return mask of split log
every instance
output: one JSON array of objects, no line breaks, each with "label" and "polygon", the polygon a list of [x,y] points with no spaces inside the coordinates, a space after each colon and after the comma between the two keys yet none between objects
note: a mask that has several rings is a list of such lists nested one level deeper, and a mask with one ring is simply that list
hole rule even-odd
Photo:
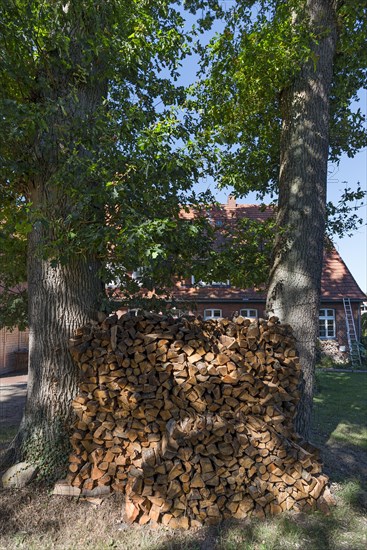
[{"label": "split log", "polygon": [[252,321],[240,317],[235,321],[203,321],[149,315],[145,317],[112,316],[79,330],[71,343],[71,354],[81,370],[80,394],[72,401],[76,416],[67,480],[71,493],[113,490],[126,493],[126,519],[144,525],[150,521],[178,528],[218,523],[224,518],[275,515],[287,510],[298,510],[316,507],[325,511],[331,501],[317,451],[297,438],[293,431],[293,418],[297,402],[300,370],[290,327],[281,325],[276,319]]}]

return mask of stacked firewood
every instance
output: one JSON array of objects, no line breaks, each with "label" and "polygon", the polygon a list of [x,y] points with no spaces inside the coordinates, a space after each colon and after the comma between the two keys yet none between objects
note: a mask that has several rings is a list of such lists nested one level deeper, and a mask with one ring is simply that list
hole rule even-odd
[{"label": "stacked firewood", "polygon": [[264,516],[277,514],[283,511],[328,507],[325,500],[327,479],[322,473],[316,450],[299,439],[293,431],[293,418],[297,401],[300,370],[293,336],[289,326],[279,324],[277,318],[253,321],[240,317],[235,320],[208,321],[186,318],[175,319],[156,315],[119,318],[115,315],[78,331],[71,343],[71,353],[82,371],[81,394],[72,402],[77,418],[71,440],[73,448],[67,481],[83,494],[98,489],[121,491],[126,494],[126,513],[129,520],[144,524],[151,521],[182,528],[214,523],[229,517],[242,518],[248,515]]}]

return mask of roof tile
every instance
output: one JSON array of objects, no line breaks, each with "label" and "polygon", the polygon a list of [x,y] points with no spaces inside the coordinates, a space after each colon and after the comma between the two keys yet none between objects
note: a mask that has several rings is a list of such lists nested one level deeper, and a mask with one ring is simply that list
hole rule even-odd
[{"label": "roof tile", "polygon": [[[334,247],[324,252],[321,288],[321,295],[323,300],[341,300],[345,297],[355,300],[365,301],[366,296],[359,287],[348,268]],[[175,288],[175,296],[195,300],[206,299],[241,300],[254,300],[265,299],[265,292],[260,292],[254,289],[243,289],[220,287],[206,287],[202,288],[179,286]],[[272,216],[274,211],[270,206],[262,206],[251,204],[237,204],[232,196],[229,196],[227,204],[223,204],[218,207],[209,208],[205,211],[215,220],[232,221],[246,217],[252,220],[264,221]],[[182,213],[185,219],[192,219],[196,216],[194,211]]]}]

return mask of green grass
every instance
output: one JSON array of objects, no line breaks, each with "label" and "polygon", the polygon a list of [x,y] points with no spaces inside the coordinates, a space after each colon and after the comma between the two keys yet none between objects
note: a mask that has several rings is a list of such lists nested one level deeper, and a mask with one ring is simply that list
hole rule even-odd
[{"label": "green grass", "polygon": [[14,427],[13,426],[9,427],[2,427],[0,430],[0,444],[5,444],[10,442],[15,436],[18,430],[18,427]]},{"label": "green grass", "polygon": [[361,449],[367,450],[367,373],[316,372],[316,391],[314,401],[314,412],[313,423],[315,435],[315,443],[320,446],[336,442],[347,445],[352,445]]}]

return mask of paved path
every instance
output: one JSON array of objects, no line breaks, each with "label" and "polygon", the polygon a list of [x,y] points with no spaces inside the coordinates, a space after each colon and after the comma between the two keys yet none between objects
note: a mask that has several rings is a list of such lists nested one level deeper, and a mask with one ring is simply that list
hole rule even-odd
[{"label": "paved path", "polygon": [[27,381],[27,374],[15,374],[2,375],[0,378],[0,433],[8,427],[15,427],[19,424],[22,417],[26,397]]}]

